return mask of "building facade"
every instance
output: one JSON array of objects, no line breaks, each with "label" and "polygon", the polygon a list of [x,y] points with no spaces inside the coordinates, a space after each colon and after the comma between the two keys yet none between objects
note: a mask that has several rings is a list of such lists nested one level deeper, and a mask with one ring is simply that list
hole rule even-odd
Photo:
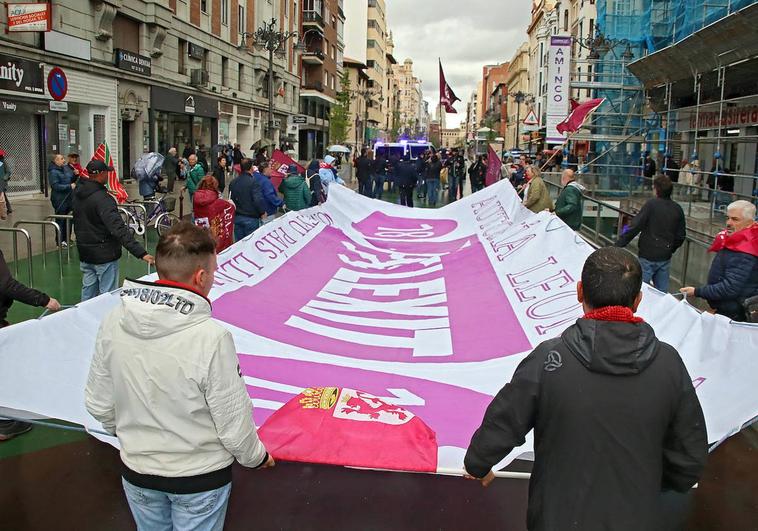
[{"label": "building facade", "polygon": [[497,65],[491,65],[483,67],[482,90],[484,99],[485,114],[484,125],[496,131],[496,136],[504,138],[506,133],[507,119],[508,94],[506,81],[508,77],[509,67],[509,63],[505,62]]},{"label": "building facade", "polygon": [[[548,84],[547,68],[548,60],[549,37],[558,34],[559,3],[554,0],[540,0],[533,3],[531,23],[527,30],[529,46],[529,94],[533,96],[535,102],[534,109],[539,121],[540,131],[544,130],[546,123],[546,115]],[[540,145],[539,136],[535,135],[532,142]]]},{"label": "building facade", "polygon": [[528,111],[525,105],[518,106],[513,100],[512,96],[517,93],[528,93],[529,89],[529,67],[530,59],[528,42],[524,42],[519,47],[511,58],[509,72],[506,81],[507,92],[511,97],[511,103],[507,108],[507,123],[505,135],[504,135],[506,147],[514,148],[518,145],[522,145],[522,139],[516,138],[524,133],[524,129],[521,123]]},{"label": "building facade", "polygon": [[345,16],[342,0],[302,0],[301,27],[302,42],[305,48],[301,51],[300,64],[301,88],[299,106],[301,120],[307,123],[297,125],[298,155],[301,160],[309,160],[323,157],[325,148],[329,145],[329,119],[332,105],[336,102],[336,95],[340,88],[345,44],[344,39]]},{"label": "building facade", "polygon": [[350,103],[346,144],[352,147],[354,152],[358,152],[364,145],[366,136],[366,126],[368,119],[368,75],[365,73],[367,68],[365,64],[346,56],[344,59],[344,68],[347,73],[351,98]]},{"label": "building facade", "polygon": [[415,136],[419,135],[424,125],[424,116],[422,104],[423,100],[423,94],[421,88],[421,81],[413,74],[413,62],[410,58],[406,58],[403,63],[398,69],[397,76],[399,92],[399,118],[404,135]]},{"label": "building facade", "polygon": [[[133,163],[146,151],[166,152],[173,145],[181,151],[198,148],[210,155],[214,144],[238,141],[244,149],[266,136],[268,100],[268,58],[253,48],[250,34],[261,22],[274,20],[277,27],[292,31],[297,29],[296,1],[261,2],[250,0],[167,1],[147,0],[73,0],[52,4],[51,31],[36,33],[6,33],[6,9],[0,13],[0,52],[5,64],[23,65],[32,78],[17,87],[0,84],[0,98],[4,102],[0,127],[0,143],[15,167],[10,193],[33,193],[47,190],[45,167],[54,153],[77,152],[86,163],[99,143],[106,141],[120,176],[128,175]],[[278,143],[288,117],[297,111],[299,86],[295,53],[290,41],[274,59],[274,130],[270,136]],[[47,88],[50,75],[54,94]]]}]

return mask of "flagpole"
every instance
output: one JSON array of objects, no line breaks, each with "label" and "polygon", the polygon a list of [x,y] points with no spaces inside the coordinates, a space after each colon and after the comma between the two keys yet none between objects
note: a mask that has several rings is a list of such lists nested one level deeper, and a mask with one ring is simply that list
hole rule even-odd
[{"label": "flagpole", "polygon": [[[441,104],[442,100],[442,88],[440,83],[437,84],[440,84],[438,104],[438,117],[439,143],[438,150],[445,146],[442,146],[442,108]],[[441,74],[441,59],[442,58],[438,57],[438,62],[440,69]]]}]

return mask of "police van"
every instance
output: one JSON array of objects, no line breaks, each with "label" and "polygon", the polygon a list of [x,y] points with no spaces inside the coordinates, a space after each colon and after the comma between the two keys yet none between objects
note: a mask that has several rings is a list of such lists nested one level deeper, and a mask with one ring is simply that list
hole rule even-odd
[{"label": "police van", "polygon": [[402,141],[390,143],[378,142],[374,144],[374,159],[380,159],[399,160],[409,156],[410,160],[417,160],[421,154],[428,150],[435,149],[431,143],[424,141]]}]

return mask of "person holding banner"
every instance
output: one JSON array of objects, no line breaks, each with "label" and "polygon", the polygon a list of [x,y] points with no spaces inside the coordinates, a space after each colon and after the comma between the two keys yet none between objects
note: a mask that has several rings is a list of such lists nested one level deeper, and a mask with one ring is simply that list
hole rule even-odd
[{"label": "person holding banner", "polygon": [[540,343],[519,365],[511,381],[502,388],[486,410],[481,426],[474,434],[464,460],[466,472],[486,486],[495,478],[492,468],[524,441],[528,432],[534,428],[534,464],[530,481],[527,526],[530,531],[562,529],[632,531],[660,529],[660,523],[669,516],[660,509],[663,491],[687,492],[700,478],[706,462],[708,449],[705,419],[689,373],[675,348],[658,340],[652,327],[634,314],[641,300],[642,270],[637,258],[621,248],[607,247],[595,251],[586,259],[577,288],[577,298],[585,314],[557,338]]},{"label": "person holding banner", "polygon": [[195,224],[209,230],[216,242],[216,252],[219,253],[234,243],[234,234],[233,234],[235,206],[222,198],[217,179],[212,175],[208,175],[201,181],[195,194],[193,206],[193,219]]},{"label": "person holding banner", "polygon": [[122,485],[138,530],[171,529],[222,529],[231,489],[233,461],[254,469],[274,466],[274,461],[258,437],[252,418],[252,404],[241,375],[233,337],[229,331],[212,319],[210,302],[207,298],[213,284],[217,266],[214,240],[209,232],[186,221],[178,224],[160,238],[156,252],[157,282],[127,281],[118,305],[105,318],[98,332],[85,392],[86,409],[120,444]]},{"label": "person holding banner", "polygon": [[525,170],[526,182],[523,191],[524,196],[523,205],[534,213],[538,213],[546,210],[552,211],[554,206],[548,190],[541,176],[541,173],[538,167],[534,165],[528,165]]},{"label": "person holding banner", "polygon": [[261,226],[261,218],[265,213],[265,203],[261,185],[252,173],[253,161],[248,158],[243,158],[240,165],[240,173],[230,184],[230,197],[236,208],[234,220],[234,233],[235,241],[239,241],[251,234]]},{"label": "person holding banner", "polygon": [[297,165],[291,164],[288,169],[288,173],[282,182],[279,187],[279,192],[284,196],[284,200],[287,210],[298,211],[310,207],[311,199],[311,193],[308,186],[303,176],[299,174]]}]

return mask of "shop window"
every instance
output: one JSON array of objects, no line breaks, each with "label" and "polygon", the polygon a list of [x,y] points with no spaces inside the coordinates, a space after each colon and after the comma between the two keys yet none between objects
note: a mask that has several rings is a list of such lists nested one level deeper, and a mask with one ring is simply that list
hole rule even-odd
[{"label": "shop window", "polygon": [[203,13],[207,14],[208,12],[208,1],[206,0],[200,0],[200,8]]},{"label": "shop window", "polygon": [[185,59],[187,51],[187,44],[185,40],[179,38],[178,43],[178,66],[177,70],[179,74],[186,75],[186,70]]},{"label": "shop window", "polygon": [[221,74],[221,83],[223,87],[228,87],[228,80],[229,60],[227,57],[222,57]]}]

